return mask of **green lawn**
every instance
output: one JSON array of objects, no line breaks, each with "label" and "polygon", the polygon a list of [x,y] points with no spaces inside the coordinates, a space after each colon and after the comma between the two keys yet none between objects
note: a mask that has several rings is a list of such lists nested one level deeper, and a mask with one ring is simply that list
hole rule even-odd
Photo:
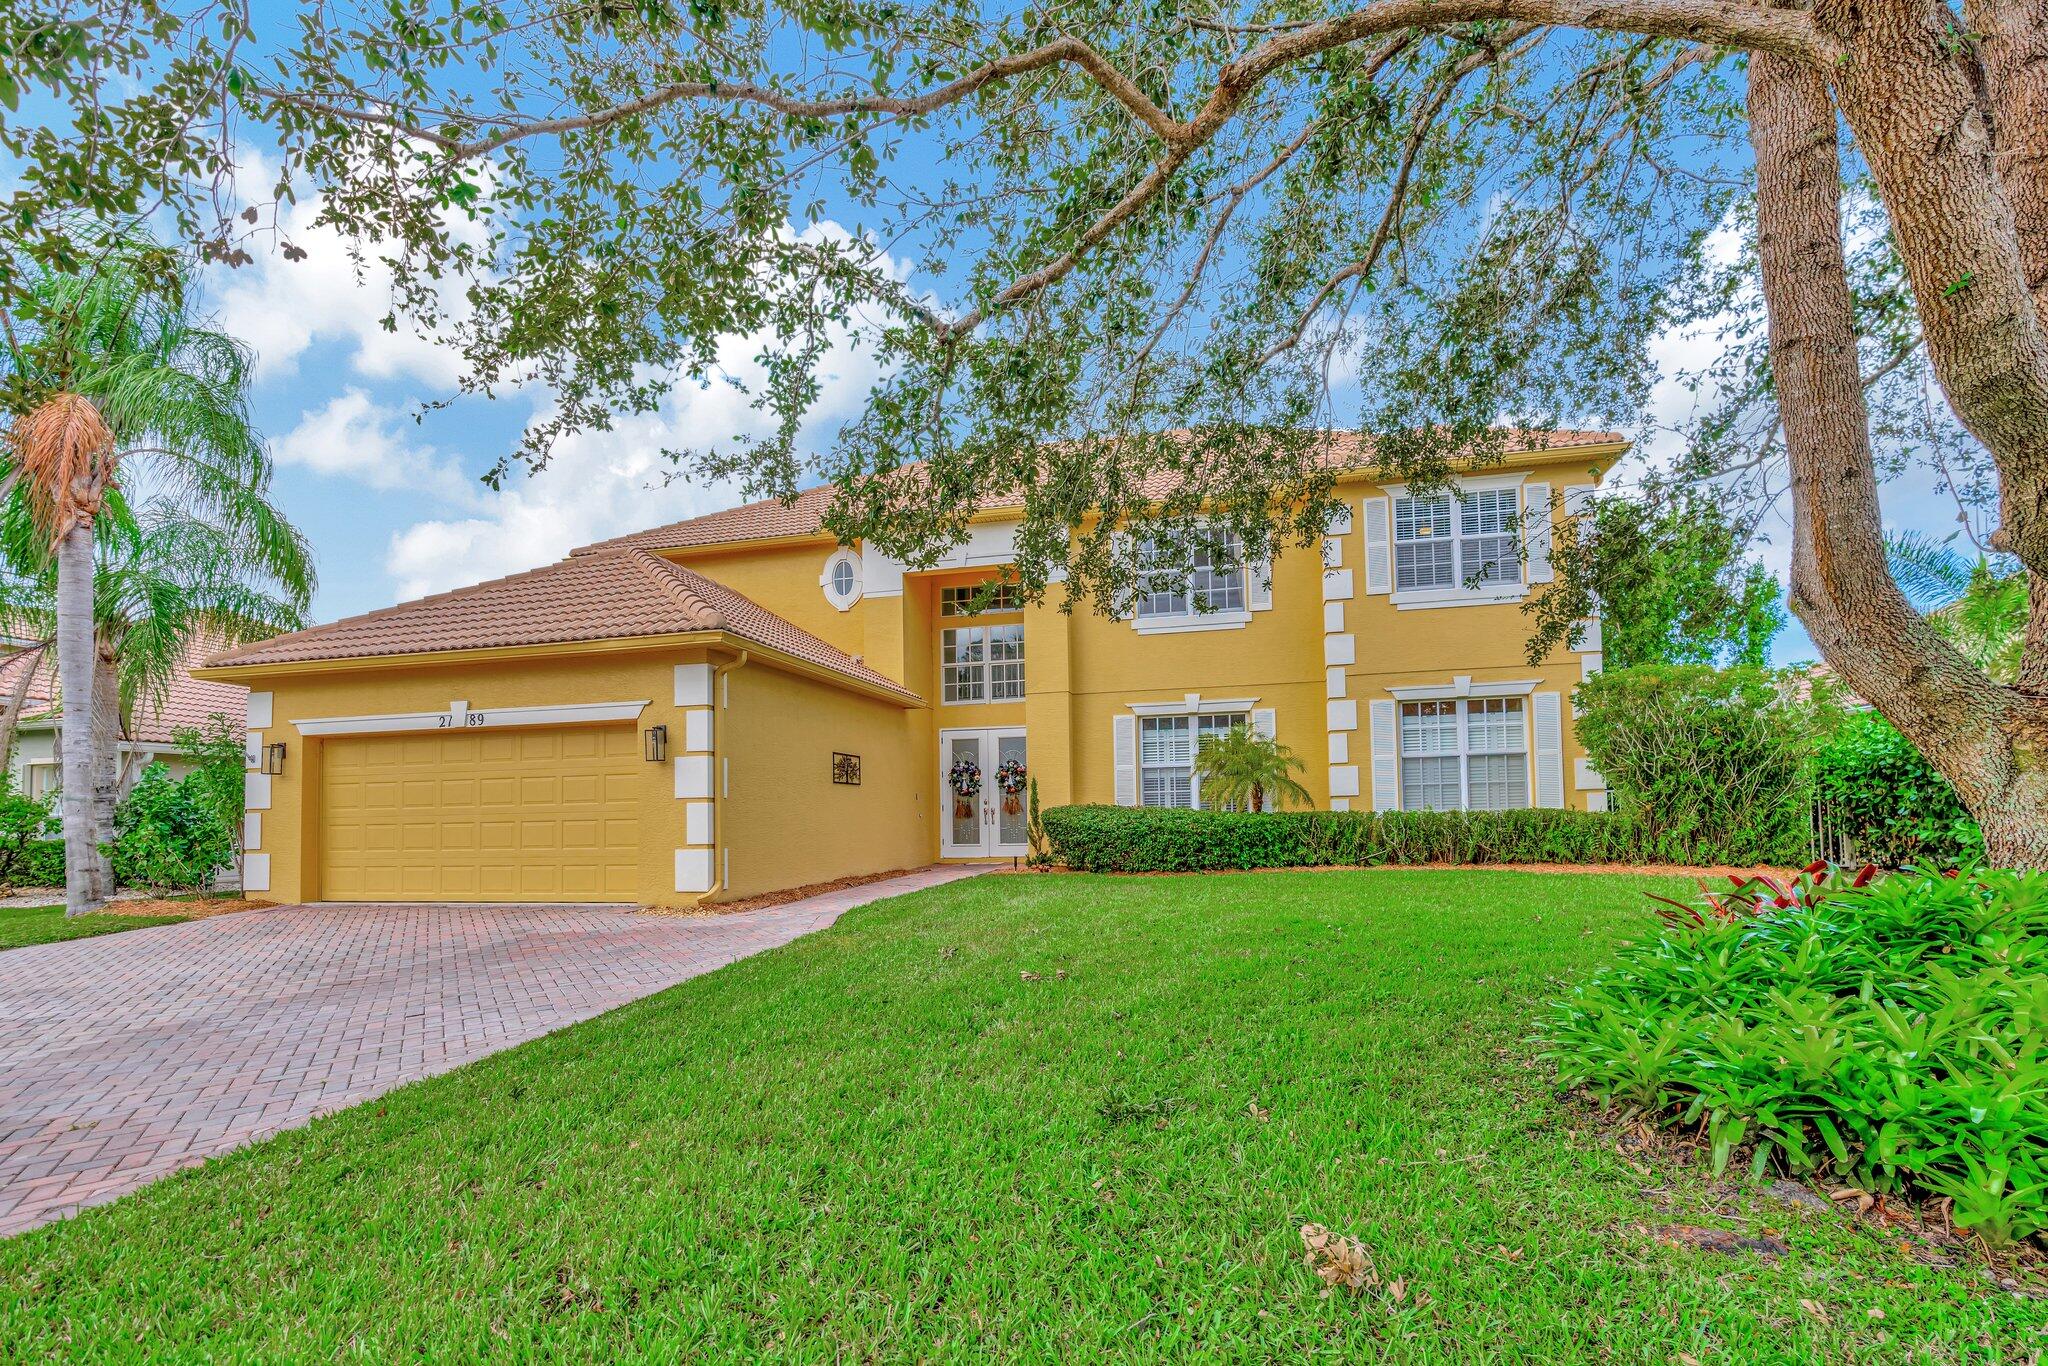
[{"label": "green lawn", "polygon": [[[973,1360],[1680,1361],[2020,1361],[2048,1341],[2048,1304],[2001,1297],[1974,1270],[1927,1267],[1842,1219],[1677,1173],[1637,1173],[1574,1105],[1552,1096],[1526,1033],[1534,1004],[1650,922],[1638,878],[1418,871],[1129,879],[991,876],[855,911],[833,930],[218,1162],[83,1217],[0,1244],[0,1356],[76,1360]],[[1296,1232],[1308,1220],[1360,1237],[1407,1299],[1320,1297]],[[1679,1222],[1781,1233],[1791,1252],[1776,1264],[1665,1247],[1647,1230]]]},{"label": "green lawn", "polygon": [[0,908],[0,950],[88,937],[157,925],[177,923],[187,918],[180,916],[145,917],[101,913],[66,919],[62,905],[20,908]]}]

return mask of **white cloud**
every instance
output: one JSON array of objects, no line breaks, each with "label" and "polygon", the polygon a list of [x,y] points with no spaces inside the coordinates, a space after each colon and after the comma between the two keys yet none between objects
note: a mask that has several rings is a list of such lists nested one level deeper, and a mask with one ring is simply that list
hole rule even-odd
[{"label": "white cloud", "polygon": [[[318,196],[277,206],[277,233],[250,241],[253,264],[215,275],[214,300],[222,325],[256,350],[258,381],[294,376],[304,353],[318,342],[339,341],[351,346],[350,365],[357,374],[379,380],[410,379],[439,390],[451,390],[466,372],[461,356],[442,336],[419,332],[400,317],[395,330],[387,330],[383,320],[393,313],[390,272],[371,243],[352,258],[350,241],[334,227],[316,225],[323,199]],[[464,215],[449,218],[450,236],[473,243],[481,241],[482,228]],[[268,184],[275,170],[259,161],[241,168],[245,184]],[[461,290],[448,284],[440,291],[443,307],[460,316]],[[287,260],[281,248],[286,241],[307,253],[303,260]]]},{"label": "white cloud", "polygon": [[459,503],[476,504],[480,486],[463,474],[458,464],[432,445],[417,440],[415,425],[399,410],[378,403],[364,390],[350,385],[320,408],[304,412],[298,425],[273,443],[273,455],[280,465],[301,467],[328,477],[345,478],[379,491],[414,490]]},{"label": "white cloud", "polygon": [[[705,446],[767,431],[766,420],[732,384],[715,383],[702,387],[680,385],[659,413],[622,417],[609,432],[584,431],[558,441],[546,470],[529,477],[512,474],[502,492],[485,496],[483,509],[474,517],[420,521],[392,536],[386,563],[402,598],[411,598],[530,568],[559,558],[578,546],[715,510],[737,501],[732,485],[661,480],[672,469],[660,451]],[[858,411],[880,371],[852,334],[843,334],[819,368],[825,383],[800,441],[800,450],[817,451],[840,423]],[[726,368],[754,388],[763,376],[752,359],[762,339],[750,337],[727,344],[726,355],[747,358]]]}]

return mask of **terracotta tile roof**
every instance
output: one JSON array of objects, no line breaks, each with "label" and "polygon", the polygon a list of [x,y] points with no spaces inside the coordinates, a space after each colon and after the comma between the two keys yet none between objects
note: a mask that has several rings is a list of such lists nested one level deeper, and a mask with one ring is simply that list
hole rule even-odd
[{"label": "terracotta tile roof", "polygon": [[881,689],[914,703],[922,700],[892,680],[721,584],[641,550],[577,556],[529,571],[386,608],[216,655],[211,665],[276,664],[562,643],[719,630]]},{"label": "terracotta tile roof", "polygon": [[[193,678],[188,671],[218,649],[217,640],[196,640],[188,648],[180,669],[161,697],[141,699],[131,723],[131,740],[151,744],[170,744],[176,730],[201,728],[215,713],[223,715],[238,732],[245,726],[247,687]],[[24,708],[24,725],[48,722],[61,713],[56,683],[55,650],[46,648],[33,665],[37,673]],[[28,651],[20,651],[0,662],[0,703],[4,703],[22,668],[31,667]]]},{"label": "terracotta tile roof", "polygon": [[0,706],[11,698],[24,670],[33,670],[33,675],[24,698],[24,715],[46,709],[56,697],[55,651],[52,647],[33,651],[21,648],[0,661]]},{"label": "terracotta tile roof", "polygon": [[[817,534],[832,499],[834,486],[822,485],[800,491],[791,503],[768,499],[641,531],[576,549],[572,557],[630,548],[650,550],[676,549]],[[1560,430],[1541,434],[1540,439],[1509,443],[1510,453],[1613,444],[1627,440],[1621,433],[1607,431]],[[1362,467],[1369,463],[1358,432],[1332,432],[1323,465],[1336,468]],[[1144,482],[1143,491],[1154,498],[1166,495],[1178,478],[1172,471],[1156,471]],[[979,505],[984,512],[1022,506],[1023,494],[1013,491],[984,497]]]}]

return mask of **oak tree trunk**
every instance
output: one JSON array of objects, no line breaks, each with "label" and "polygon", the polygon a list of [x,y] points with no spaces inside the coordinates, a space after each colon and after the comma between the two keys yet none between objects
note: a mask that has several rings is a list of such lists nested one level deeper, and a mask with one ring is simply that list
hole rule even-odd
[{"label": "oak tree trunk", "polygon": [[65,704],[64,720],[58,732],[60,749],[62,829],[65,852],[66,916],[78,916],[98,909],[101,902],[94,892],[95,846],[92,800],[94,777],[91,737],[96,657],[93,609],[94,579],[94,529],[90,517],[81,517],[56,544],[56,630],[60,692]]},{"label": "oak tree trunk", "polygon": [[[1789,58],[1757,52],[1749,69],[1749,112],[1758,173],[1759,252],[1771,355],[1791,471],[1794,518],[1791,604],[1835,670],[1913,740],[1954,785],[1983,828],[1991,862],[2048,868],[2048,730],[2040,698],[1995,683],[1957,654],[1907,603],[1889,572],[1884,553],[1876,478],[1857,356],[1855,322],[1840,227],[1840,166],[1834,113],[1823,74]],[[2022,295],[2020,329],[2037,329],[2030,299]]]}]

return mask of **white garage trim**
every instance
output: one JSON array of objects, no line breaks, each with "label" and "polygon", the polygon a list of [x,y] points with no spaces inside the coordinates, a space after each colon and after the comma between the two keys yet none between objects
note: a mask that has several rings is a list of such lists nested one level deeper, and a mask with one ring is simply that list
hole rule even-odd
[{"label": "white garage trim", "polygon": [[414,713],[296,719],[291,722],[303,736],[317,736],[594,723],[638,720],[648,701],[633,701],[563,704]]}]

